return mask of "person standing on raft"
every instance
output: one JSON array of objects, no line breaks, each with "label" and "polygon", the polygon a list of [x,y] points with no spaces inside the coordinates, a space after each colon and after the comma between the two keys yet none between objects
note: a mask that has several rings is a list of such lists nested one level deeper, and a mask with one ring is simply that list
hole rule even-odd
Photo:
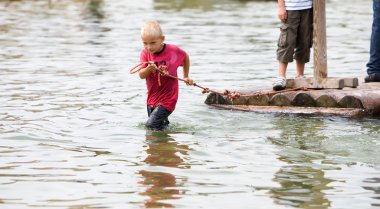
[{"label": "person standing on raft", "polygon": [[278,16],[281,22],[280,28],[281,32],[278,40],[277,57],[279,68],[278,78],[273,82],[273,90],[279,91],[286,88],[286,71],[289,62],[293,62],[293,57],[296,61],[296,65],[297,73],[296,78],[304,78],[304,73],[305,63],[310,62],[310,48],[312,47],[313,25],[313,0],[278,0]]},{"label": "person standing on raft", "polygon": [[373,16],[372,29],[370,45],[370,56],[369,60],[367,64],[367,74],[368,74],[365,78],[365,83],[372,82],[380,82],[380,0],[373,0]]}]

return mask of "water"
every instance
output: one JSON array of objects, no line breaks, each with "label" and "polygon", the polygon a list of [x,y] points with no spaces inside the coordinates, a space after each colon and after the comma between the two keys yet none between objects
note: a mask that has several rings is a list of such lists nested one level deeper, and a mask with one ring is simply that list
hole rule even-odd
[{"label": "water", "polygon": [[[176,111],[170,116],[171,128],[164,132],[145,131],[144,123],[147,118],[145,106],[146,94],[145,82],[127,71],[138,63],[141,46],[138,30],[147,19],[156,18],[162,23],[167,43],[178,44],[189,53],[191,60],[191,76],[198,84],[215,89],[269,85],[277,73],[275,55],[278,26],[276,2],[264,1],[209,0],[205,1],[183,0],[97,1],[87,2],[83,0],[69,1],[6,1],[0,2],[0,104],[0,208],[146,208],[163,207],[188,208],[375,208],[380,206],[380,122],[376,119],[353,120],[342,118],[300,117],[217,110],[204,104],[205,97],[199,89],[180,85],[180,96]],[[337,0],[330,0],[327,4],[328,63],[330,76],[359,76],[364,74],[368,56],[372,1],[350,0],[348,4]],[[306,68],[306,76],[312,76],[312,62]],[[293,63],[288,72],[289,78],[295,75]]]}]

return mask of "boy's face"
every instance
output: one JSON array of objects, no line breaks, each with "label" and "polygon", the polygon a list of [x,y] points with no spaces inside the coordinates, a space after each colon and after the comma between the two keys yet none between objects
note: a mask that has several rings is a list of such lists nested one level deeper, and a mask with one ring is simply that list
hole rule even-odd
[{"label": "boy's face", "polygon": [[155,53],[160,51],[162,47],[164,40],[165,37],[163,36],[154,36],[144,35],[141,37],[145,49],[149,51],[151,53]]}]

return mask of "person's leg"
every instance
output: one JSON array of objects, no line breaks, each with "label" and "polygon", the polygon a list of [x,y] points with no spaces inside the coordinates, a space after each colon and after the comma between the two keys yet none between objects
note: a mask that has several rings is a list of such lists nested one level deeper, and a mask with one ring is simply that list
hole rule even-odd
[{"label": "person's leg", "polygon": [[368,76],[365,79],[366,82],[380,82],[380,0],[373,0],[373,17],[372,30],[370,46],[370,58],[368,63],[367,64],[367,72]]},{"label": "person's leg", "polygon": [[286,78],[286,71],[288,64],[288,62],[283,62],[279,61],[279,75],[277,76]]},{"label": "person's leg", "polygon": [[299,22],[299,15],[298,11],[288,11],[288,19],[284,22],[281,23],[281,31],[280,36],[278,42],[277,57],[279,68],[278,78],[274,81],[273,85],[273,89],[279,91],[277,90],[282,90],[286,88],[286,72],[288,63],[293,61],[294,50],[296,43],[297,33]]},{"label": "person's leg", "polygon": [[305,62],[298,60],[296,60],[296,64],[297,72],[296,78],[302,78],[304,76]]},{"label": "person's leg", "polygon": [[[146,123],[146,127],[149,129],[154,130],[162,130],[166,128],[169,124],[168,117],[171,113],[170,111],[161,106],[157,106],[149,114],[149,110],[148,111],[149,118]],[[148,109],[152,107],[150,107],[148,106]]]},{"label": "person's leg", "polygon": [[154,108],[148,105],[147,104],[147,110],[148,116],[149,118],[152,112],[153,112]]},{"label": "person's leg", "polygon": [[284,90],[286,87],[286,71],[288,64],[287,62],[283,62],[279,61],[279,72],[278,76],[275,81],[274,79],[273,86],[273,90],[277,91]]},{"label": "person's leg", "polygon": [[288,18],[286,21],[281,23],[280,31],[281,29],[280,35],[278,41],[278,47],[276,52],[277,54],[277,59],[279,63],[279,76],[286,77],[286,72],[287,66],[289,62],[293,62],[293,58],[294,50],[296,43],[297,34],[298,26],[299,22],[297,12],[295,11],[288,11]]},{"label": "person's leg", "polygon": [[313,9],[306,9],[308,10],[303,10],[300,12],[301,16],[300,17],[300,21],[297,38],[297,43],[296,45],[294,57],[296,61],[297,71],[297,73],[296,78],[301,77],[304,75],[305,63],[308,63],[310,60],[310,48],[312,47],[313,27]]}]

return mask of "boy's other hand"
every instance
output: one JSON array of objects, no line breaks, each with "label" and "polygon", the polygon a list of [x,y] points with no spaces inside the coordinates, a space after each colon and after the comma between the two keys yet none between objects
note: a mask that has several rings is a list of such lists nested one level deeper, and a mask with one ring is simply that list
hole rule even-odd
[{"label": "boy's other hand", "polygon": [[187,85],[193,85],[194,83],[194,81],[188,77],[185,77],[184,79]]},{"label": "boy's other hand", "polygon": [[285,22],[287,19],[287,12],[285,8],[279,8],[278,15],[278,16],[281,21],[281,22]]},{"label": "boy's other hand", "polygon": [[159,68],[160,72],[160,74],[164,76],[169,75],[168,69],[167,66],[163,65],[162,64]]}]

